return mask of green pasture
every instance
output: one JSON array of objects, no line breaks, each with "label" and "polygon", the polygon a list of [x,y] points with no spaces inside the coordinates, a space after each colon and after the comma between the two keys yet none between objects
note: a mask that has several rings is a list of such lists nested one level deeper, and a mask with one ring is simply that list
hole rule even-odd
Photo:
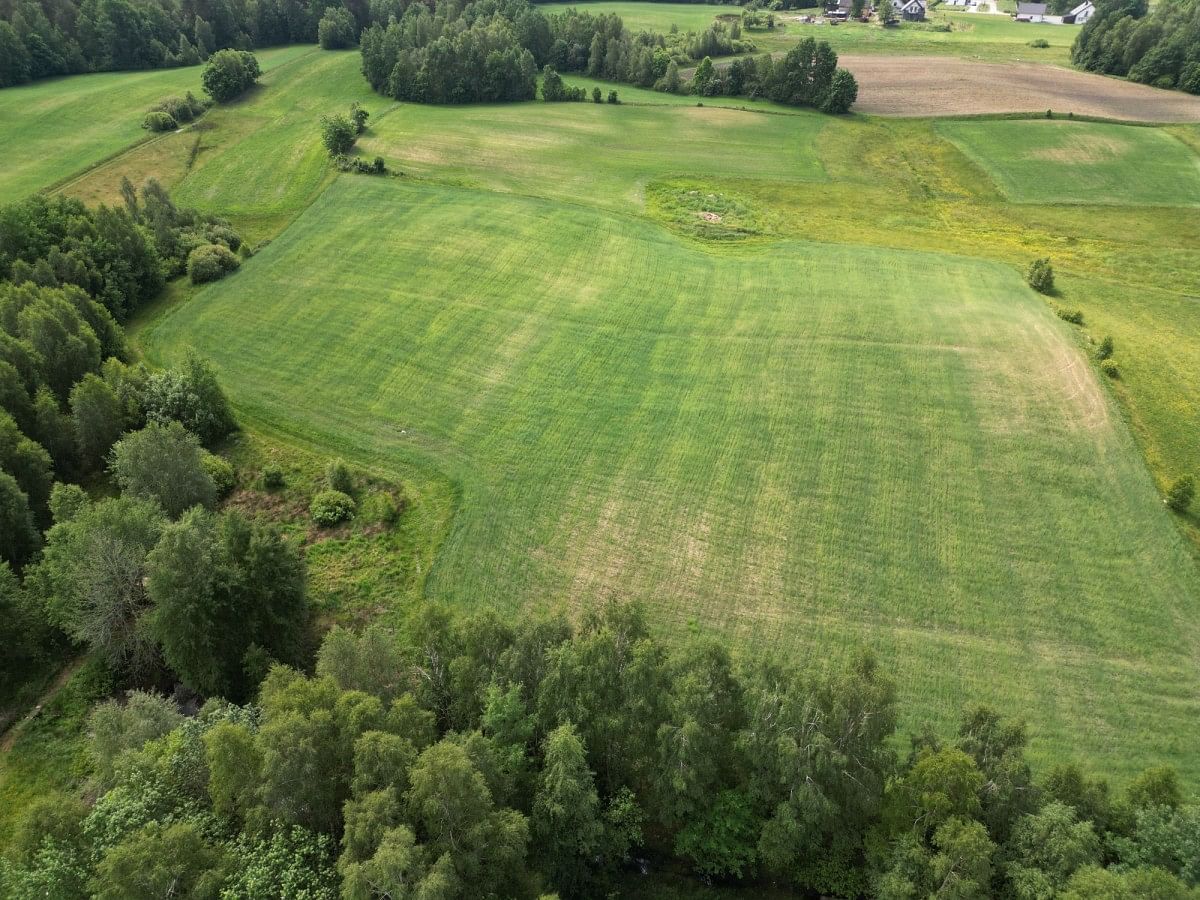
[{"label": "green pasture", "polygon": [[1165,760],[1194,776],[1198,677],[1192,661],[1200,580],[1114,405],[1070,334],[1008,266],[945,255],[793,241],[715,249],[680,238],[644,220],[574,204],[362,177],[341,177],[286,231],[239,272],[167,313],[141,337],[158,359],[170,359],[193,347],[212,359],[247,420],[331,445],[383,473],[434,472],[459,486],[460,506],[425,588],[434,597],[510,610],[563,599],[580,606],[609,597],[645,599],[666,628],[698,627],[729,636],[741,651],[834,657],[863,642],[876,648],[898,672],[908,727],[926,718],[945,726],[970,699],[1029,717],[1037,757],[1079,756],[1113,774]]},{"label": "green pasture", "polygon": [[1200,156],[1165,130],[1112,124],[1038,120],[1020,121],[945,121],[937,129],[990,174],[1011,201],[1026,203],[1133,204],[1186,206],[1200,204]]},{"label": "green pasture", "polygon": [[[904,23],[886,29],[875,23],[850,22],[835,26],[800,23],[799,17],[819,12],[814,8],[776,12],[778,27],[773,31],[744,32],[743,37],[754,41],[760,52],[784,52],[799,40],[809,36],[829,42],[838,52],[908,55],[951,55],[984,59],[990,61],[1017,60],[1068,64],[1069,50],[1079,29],[1075,27],[1016,23],[1009,16],[933,10],[926,23]],[[683,31],[702,31],[718,16],[739,13],[740,7],[727,5],[600,0],[596,2],[540,4],[547,13],[575,7],[596,14],[617,13],[631,30],[668,31],[673,24]],[[1028,43],[1039,38],[1048,41],[1048,48],[1031,48]]]},{"label": "green pasture", "polygon": [[[200,66],[179,69],[93,74],[46,80],[0,91],[0,203],[13,201],[62,180],[150,136],[141,126],[145,111],[158,100],[190,90],[201,98]],[[311,52],[312,46],[294,46],[255,52],[265,73]]]},{"label": "green pasture", "polygon": [[640,210],[643,190],[651,180],[683,175],[728,178],[750,173],[781,184],[825,178],[813,144],[829,119],[810,112],[793,115],[752,115],[733,109],[689,106],[617,106],[589,103],[562,104],[529,103],[506,106],[445,107],[405,105],[378,123],[361,141],[357,152],[369,158],[379,153],[406,173],[451,180],[487,189],[546,196],[608,208]]}]

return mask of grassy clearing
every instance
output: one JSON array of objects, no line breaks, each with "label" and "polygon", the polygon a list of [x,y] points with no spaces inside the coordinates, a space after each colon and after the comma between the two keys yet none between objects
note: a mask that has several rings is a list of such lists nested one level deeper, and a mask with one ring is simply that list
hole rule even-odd
[{"label": "grassy clearing", "polygon": [[1199,581],[1126,430],[1068,331],[1008,267],[940,255],[792,242],[717,250],[676,237],[644,221],[575,205],[366,178],[341,178],[281,237],[233,276],[166,314],[144,337],[163,358],[193,346],[214,360],[245,414],[331,444],[380,472],[437,471],[460,488],[462,502],[426,587],[434,597],[511,609],[562,597],[581,605],[608,596],[645,598],[671,630],[693,624],[729,635],[743,651],[839,654],[864,641],[898,667],[910,726],[926,716],[945,726],[966,699],[987,700],[1014,714],[1038,710],[1031,724],[1037,757],[1082,754],[1109,772],[1126,773],[1150,760],[1171,761],[1193,776],[1197,677],[1191,662]]},{"label": "grassy clearing", "polygon": [[[19,199],[97,163],[150,136],[141,126],[144,111],[160,99],[189,90],[201,97],[200,66],[180,69],[95,74],[53,79],[0,91],[0,157],[5,163],[0,169],[0,203]],[[312,51],[312,47],[294,46],[255,52],[270,81],[270,71]],[[159,140],[172,141],[172,135]]]},{"label": "grassy clearing", "polygon": [[515,106],[478,106],[454,108],[408,105],[385,119],[360,142],[359,153],[369,157],[379,153],[407,173],[453,180],[485,189],[537,195],[631,211],[640,209],[645,185],[654,180],[678,176],[735,177],[749,171],[778,183],[823,179],[824,174],[814,151],[814,140],[829,119],[813,113],[782,116],[746,114],[732,109],[674,105],[661,107],[528,103]]},{"label": "grassy clearing", "polygon": [[1200,157],[1165,130],[1109,124],[1040,120],[1020,121],[956,121],[940,123],[937,129],[984,168],[1013,202],[1028,203],[1136,204],[1182,206],[1200,204]]},{"label": "grassy clearing", "polygon": [[[828,41],[840,53],[873,53],[919,55],[952,55],[991,60],[1019,60],[1063,64],[1069,63],[1069,49],[1078,31],[1075,27],[1016,23],[1006,16],[934,11],[926,23],[906,23],[886,29],[872,23],[851,22],[837,26],[800,24],[799,16],[816,13],[815,9],[776,12],[779,25],[774,31],[746,32],[744,36],[756,42],[759,52],[781,52],[808,36]],[[552,3],[539,5],[548,12],[575,7],[597,14],[617,13],[631,30],[668,31],[674,23],[682,31],[699,31],[708,27],[718,15],[738,13],[738,6],[678,3],[652,3],[623,0],[619,2]],[[1048,48],[1031,48],[1029,42],[1040,38],[1050,43]]]}]

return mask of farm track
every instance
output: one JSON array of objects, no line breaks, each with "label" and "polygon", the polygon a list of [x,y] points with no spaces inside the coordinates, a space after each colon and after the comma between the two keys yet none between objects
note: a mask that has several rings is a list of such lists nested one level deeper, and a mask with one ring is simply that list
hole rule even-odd
[{"label": "farm track", "polygon": [[1152,123],[1200,122],[1200,97],[1045,64],[1031,63],[989,63],[951,57],[860,55],[841,55],[838,62],[856,75],[860,90],[855,112],[872,115],[914,117],[1040,112],[1047,110],[1065,114]]}]

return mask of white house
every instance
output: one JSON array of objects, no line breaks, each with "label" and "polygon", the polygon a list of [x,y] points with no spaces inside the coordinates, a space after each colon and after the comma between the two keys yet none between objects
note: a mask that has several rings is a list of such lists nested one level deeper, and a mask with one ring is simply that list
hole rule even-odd
[{"label": "white house", "polygon": [[1095,6],[1092,0],[1085,0],[1063,16],[1063,20],[1064,24],[1074,24],[1083,25],[1095,14]]},{"label": "white house", "polygon": [[1023,22],[1040,23],[1046,20],[1048,7],[1046,3],[1023,2],[1019,2],[1017,6],[1017,12],[1014,19],[1019,22]]}]

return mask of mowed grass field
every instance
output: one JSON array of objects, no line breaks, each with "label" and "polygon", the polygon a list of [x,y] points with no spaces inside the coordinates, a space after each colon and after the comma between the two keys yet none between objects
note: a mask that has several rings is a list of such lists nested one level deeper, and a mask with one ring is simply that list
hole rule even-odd
[{"label": "mowed grass field", "polygon": [[[645,186],[653,180],[685,175],[730,178],[751,174],[780,183],[824,180],[825,174],[815,150],[815,141],[828,120],[818,114],[752,115],[733,109],[678,104],[614,109],[607,104],[527,104],[518,107],[490,106],[446,107],[408,105],[377,123],[360,142],[357,152],[368,158],[379,153],[411,174],[437,177],[488,189],[546,196],[608,208],[639,210]],[[568,79],[572,84],[601,84],[585,79]],[[630,99],[639,96],[631,91],[619,91]]]},{"label": "mowed grass field", "polygon": [[460,508],[425,588],[432,597],[511,610],[564,599],[578,607],[610,597],[645,600],[672,634],[693,625],[729,636],[739,651],[829,660],[862,643],[877,648],[898,673],[907,727],[927,717],[946,727],[966,700],[982,700],[1029,719],[1037,757],[1080,756],[1112,773],[1126,774],[1154,759],[1196,773],[1198,575],[1116,410],[1068,330],[1007,266],[938,254],[787,241],[712,250],[640,219],[574,204],[452,187],[343,176],[276,241],[234,275],[167,313],[141,338],[164,361],[193,348],[212,358],[246,418],[341,450],[380,471],[432,470],[461,486]]},{"label": "mowed grass field", "polygon": [[[1007,16],[933,10],[926,23],[904,23],[886,29],[874,23],[848,22],[835,27],[800,23],[800,16],[820,14],[815,5],[808,9],[783,10],[776,13],[777,29],[743,32],[743,38],[754,41],[760,52],[782,52],[806,36],[828,41],[838,52],[859,53],[955,55],[996,61],[1013,59],[1066,65],[1069,61],[1069,49],[1078,31],[1076,27],[1017,23]],[[740,13],[740,5],[640,2],[636,0],[599,0],[595,2],[538,4],[547,13],[574,8],[598,14],[617,13],[631,30],[667,32],[674,24],[682,31],[703,31],[719,16]],[[1032,48],[1028,43],[1041,38],[1050,45],[1045,48]]]},{"label": "mowed grass field", "polygon": [[[191,90],[198,97],[203,97],[200,80],[201,66],[178,69],[81,75],[41,81],[0,91],[0,202],[7,203],[44,188],[109,157],[150,136],[141,126],[145,111],[159,100]],[[312,51],[313,47],[293,46],[284,48],[255,51],[264,73]]]},{"label": "mowed grass field", "polygon": [[1019,121],[950,121],[939,123],[938,130],[987,171],[1011,200],[1026,203],[1134,204],[1182,206],[1200,204],[1200,157],[1181,141],[1165,130],[1112,124],[1040,120]]}]

